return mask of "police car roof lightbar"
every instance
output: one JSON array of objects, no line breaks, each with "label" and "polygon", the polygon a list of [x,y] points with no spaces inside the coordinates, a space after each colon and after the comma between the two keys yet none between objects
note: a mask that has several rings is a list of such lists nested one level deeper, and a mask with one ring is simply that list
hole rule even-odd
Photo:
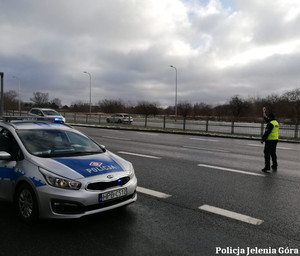
[{"label": "police car roof lightbar", "polygon": [[64,123],[62,119],[63,118],[53,118],[43,117],[25,116],[4,116],[3,119],[5,122],[20,121],[47,121],[57,123]]}]

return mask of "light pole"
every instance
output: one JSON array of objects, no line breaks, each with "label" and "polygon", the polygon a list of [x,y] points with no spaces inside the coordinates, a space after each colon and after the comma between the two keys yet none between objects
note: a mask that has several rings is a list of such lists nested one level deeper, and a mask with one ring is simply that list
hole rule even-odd
[{"label": "light pole", "polygon": [[12,77],[18,79],[18,106],[20,117],[21,115],[21,102],[20,87],[20,79],[18,77],[14,76]]},{"label": "light pole", "polygon": [[91,115],[91,74],[88,72],[84,71],[83,73],[88,74],[90,79],[90,90],[89,105],[89,111]]},{"label": "light pole", "polygon": [[0,72],[1,82],[1,101],[0,112],[0,116],[3,117],[4,113],[4,97],[3,86],[4,88],[3,82],[4,72]]},{"label": "light pole", "polygon": [[175,122],[177,119],[177,68],[172,65],[170,65],[170,67],[175,69],[176,73],[175,88]]}]

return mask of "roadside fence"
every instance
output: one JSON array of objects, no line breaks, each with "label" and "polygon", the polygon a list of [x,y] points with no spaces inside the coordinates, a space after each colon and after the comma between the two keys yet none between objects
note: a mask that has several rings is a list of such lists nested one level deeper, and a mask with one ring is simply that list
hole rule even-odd
[{"label": "roadside fence", "polygon": [[[176,121],[172,118],[165,116],[152,117],[138,116],[133,116],[133,123],[130,125],[136,127],[153,128],[167,130],[167,129],[172,130],[194,131],[208,133],[214,133],[236,135],[254,136],[261,137],[264,132],[266,124],[264,122],[258,123],[237,122],[233,121],[229,122],[219,121],[213,121],[208,119],[204,120],[195,120],[185,119],[178,117]],[[71,113],[64,113],[67,122],[91,124],[95,124],[111,126],[127,126],[130,124],[114,123],[108,123],[107,120],[108,115],[100,114],[93,114]],[[280,128],[279,132],[281,138],[294,139],[299,139],[299,126],[296,124],[288,124],[280,123]]]},{"label": "roadside fence", "polygon": [[[109,115],[103,114],[93,114],[70,112],[62,112],[65,118],[67,123],[85,124],[89,124],[105,126],[112,126],[116,127],[120,126],[124,127],[126,126],[134,128],[149,128],[167,130],[185,131],[207,133],[224,134],[246,136],[261,137],[264,132],[266,124],[263,122],[259,123],[255,122],[251,123],[245,122],[237,122],[233,121],[229,122],[221,121],[213,121],[208,119],[202,120],[182,119],[184,118],[178,116],[176,121],[173,117],[164,116],[150,117],[141,116],[139,115],[133,116],[133,124],[111,123],[106,122]],[[299,140],[300,133],[298,124],[286,124],[279,121],[280,126],[279,133],[280,138]],[[5,115],[20,115],[19,111],[7,111]],[[24,111],[21,115],[28,115]]]}]

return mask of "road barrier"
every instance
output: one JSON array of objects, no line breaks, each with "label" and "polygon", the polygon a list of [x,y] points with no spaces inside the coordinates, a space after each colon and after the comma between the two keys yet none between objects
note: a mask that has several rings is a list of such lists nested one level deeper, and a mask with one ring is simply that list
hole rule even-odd
[{"label": "road barrier", "polygon": [[[178,117],[175,121],[174,117],[163,116],[151,117],[140,116],[140,115],[133,116],[133,124],[119,124],[107,123],[106,119],[110,115],[102,114],[92,114],[69,112],[62,112],[66,119],[66,123],[87,124],[101,125],[118,127],[119,126],[125,127],[125,126],[137,128],[143,128],[182,131],[187,131],[214,134],[220,134],[239,135],[246,136],[261,137],[264,132],[266,124],[263,122],[255,122],[251,123],[247,122],[237,122],[233,121],[229,122],[221,121],[215,121],[207,119],[197,120],[189,119],[185,119]],[[299,140],[299,124],[286,124],[279,121],[280,125],[279,134],[280,138]],[[8,115],[19,115],[19,111],[10,111],[5,114]],[[23,111],[23,115],[28,114]]]}]

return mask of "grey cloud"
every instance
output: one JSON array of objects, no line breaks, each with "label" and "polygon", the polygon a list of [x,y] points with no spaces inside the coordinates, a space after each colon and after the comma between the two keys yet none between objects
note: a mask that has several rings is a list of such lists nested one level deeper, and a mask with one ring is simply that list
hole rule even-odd
[{"label": "grey cloud", "polygon": [[[291,19],[287,19],[289,12],[300,4],[295,0],[287,0],[294,5],[280,8],[281,0],[228,1],[225,7],[217,0],[211,0],[209,7],[199,1],[167,0],[162,1],[86,0],[47,0],[43,1],[25,0],[10,1],[6,0],[1,2],[0,28],[1,32],[0,49],[0,71],[5,73],[6,90],[15,89],[16,82],[11,76],[18,76],[21,80],[23,100],[29,100],[35,90],[48,92],[51,98],[60,98],[63,104],[70,104],[78,100],[88,102],[89,90],[89,77],[82,71],[89,71],[92,75],[93,103],[105,98],[122,99],[126,101],[136,102],[140,100],[147,100],[166,105],[174,105],[174,93],[175,71],[168,66],[173,65],[178,69],[178,100],[215,104],[224,101],[236,94],[244,96],[265,95],[280,92],[292,86],[298,86],[299,75],[297,69],[300,63],[297,42],[300,38],[298,27],[300,17],[296,13]],[[279,51],[261,58],[257,57],[243,63],[236,62],[221,68],[217,64],[221,61],[230,61],[250,50],[263,46],[275,47],[280,43],[293,41],[294,50],[284,54]],[[211,11],[215,6],[215,12]]]}]

